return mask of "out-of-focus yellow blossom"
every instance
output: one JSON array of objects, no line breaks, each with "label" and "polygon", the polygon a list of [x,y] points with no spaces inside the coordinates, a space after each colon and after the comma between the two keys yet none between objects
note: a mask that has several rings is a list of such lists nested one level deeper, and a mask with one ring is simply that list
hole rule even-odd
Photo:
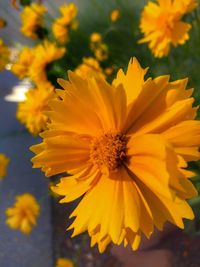
[{"label": "out-of-focus yellow blossom", "polygon": [[19,79],[22,79],[28,76],[29,68],[31,65],[33,61],[34,57],[34,48],[24,47],[20,52],[17,59],[13,65],[12,63],[11,70]]},{"label": "out-of-focus yellow blossom", "polygon": [[86,58],[83,58],[83,63],[82,63],[75,69],[75,73],[80,76],[80,77],[84,79],[88,77],[89,76],[95,76],[97,75],[103,78],[105,77],[103,70],[100,65],[98,61],[94,58],[90,57]]},{"label": "out-of-focus yellow blossom", "polygon": [[93,43],[101,43],[102,42],[102,38],[101,34],[97,32],[93,32],[90,37],[90,42]]},{"label": "out-of-focus yellow blossom", "polygon": [[33,226],[37,225],[36,224],[36,221],[39,215],[40,211],[40,207],[35,197],[28,193],[27,193],[20,195],[16,196],[16,200],[13,206],[9,208],[6,209],[6,214],[8,218],[7,217],[6,223],[10,228],[15,230],[18,229],[23,233],[25,234],[29,234],[32,230]]},{"label": "out-of-focus yellow blossom", "polygon": [[60,58],[65,54],[66,50],[64,47],[60,47],[56,46],[56,44],[46,40],[41,44],[40,44],[34,48],[34,57],[33,62],[30,67],[29,70],[29,77],[37,84],[48,82],[47,76],[46,73],[46,69],[47,65]]},{"label": "out-of-focus yellow blossom", "polygon": [[65,258],[58,258],[56,263],[55,267],[74,267],[74,266],[73,262],[69,259]]},{"label": "out-of-focus yellow blossom", "polygon": [[9,62],[10,52],[9,48],[6,46],[2,39],[0,39],[0,71],[4,69],[7,63]]},{"label": "out-of-focus yellow blossom", "polygon": [[105,68],[105,74],[109,76],[110,75],[113,73],[114,69],[112,67],[109,67]]},{"label": "out-of-focus yellow blossom", "polygon": [[54,35],[59,42],[59,43],[64,44],[68,42],[69,38],[69,31],[67,27],[62,25],[62,24],[59,23],[59,19],[57,19],[52,26],[52,30]]},{"label": "out-of-focus yellow blossom", "polygon": [[0,153],[0,179],[4,178],[7,174],[7,167],[10,160],[9,159],[5,154]]},{"label": "out-of-focus yellow blossom", "polygon": [[24,124],[31,134],[36,135],[37,135],[46,128],[46,126],[48,119],[47,115],[43,112],[49,110],[48,105],[49,101],[54,95],[54,90],[53,86],[49,83],[45,83],[47,84],[40,84],[38,88],[30,89],[26,92],[26,99],[24,102],[18,103],[18,106],[16,116],[19,121],[23,124]]},{"label": "out-of-focus yellow blossom", "polygon": [[103,43],[99,45],[94,51],[95,57],[98,59],[96,60],[102,61],[106,60],[108,57],[108,48],[106,44]]},{"label": "out-of-focus yellow blossom", "polygon": [[110,18],[112,22],[116,22],[120,17],[120,11],[117,9],[115,9],[111,12],[110,17]]},{"label": "out-of-focus yellow blossom", "polygon": [[167,0],[157,0],[157,3],[151,2],[151,1],[145,6],[141,16],[140,28],[145,37],[138,41],[141,43],[148,43],[148,45],[155,57],[162,57],[168,55],[171,45],[175,47],[178,45],[183,45],[189,38],[188,32],[191,28],[191,24],[182,21],[182,17],[188,12],[194,9],[197,5],[197,1],[193,0],[173,0],[175,1]]},{"label": "out-of-focus yellow blossom", "polygon": [[73,3],[69,3],[71,4],[65,4],[61,6],[60,5],[59,11],[60,9],[61,16],[57,18],[54,22],[52,26],[52,30],[54,35],[58,41],[62,44],[66,43],[69,39],[69,29],[74,29],[74,30],[78,27],[78,23],[75,19],[77,15],[78,10],[76,5]]},{"label": "out-of-focus yellow blossom", "polygon": [[61,18],[63,19],[63,23],[68,26],[71,25],[76,16],[77,16],[78,10],[77,6],[73,3],[69,3],[71,4],[65,4],[61,5],[59,9],[61,14],[62,14]]},{"label": "out-of-focus yellow blossom", "polygon": [[6,23],[6,22],[1,16],[0,19],[0,28],[1,28],[5,27]]},{"label": "out-of-focus yellow blossom", "polygon": [[102,37],[100,33],[96,32],[95,32],[91,34],[90,39],[90,47],[94,54],[97,60],[102,61],[106,60],[108,56],[108,49],[107,45],[102,42]]},{"label": "out-of-focus yellow blossom", "polygon": [[43,14],[47,12],[47,8],[43,5],[38,3],[33,3],[29,6],[26,6],[22,12],[21,15],[22,26],[20,30],[24,35],[28,37],[33,39],[37,39],[39,36],[41,31],[43,31]]}]

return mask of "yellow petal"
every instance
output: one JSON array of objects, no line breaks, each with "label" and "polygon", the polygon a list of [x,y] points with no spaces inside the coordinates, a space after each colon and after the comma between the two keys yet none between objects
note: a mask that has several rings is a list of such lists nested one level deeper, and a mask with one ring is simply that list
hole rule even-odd
[{"label": "yellow petal", "polygon": [[144,75],[146,74],[147,70],[142,68],[136,58],[132,58],[129,63],[126,75],[121,69],[118,73],[117,76],[117,77],[113,82],[114,86],[119,86],[117,85],[122,84],[126,92],[127,98],[127,102],[128,104],[137,98],[142,89],[142,86],[144,82]]}]

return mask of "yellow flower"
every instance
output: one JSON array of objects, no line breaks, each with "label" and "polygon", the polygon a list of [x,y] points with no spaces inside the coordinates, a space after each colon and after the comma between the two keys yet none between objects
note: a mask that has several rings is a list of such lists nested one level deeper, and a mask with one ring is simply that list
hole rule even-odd
[{"label": "yellow flower", "polygon": [[102,69],[99,64],[99,63],[95,58],[89,57],[87,58],[83,58],[83,63],[82,63],[75,69],[75,73],[84,79],[88,77],[89,76],[101,76],[103,79],[105,76]]},{"label": "yellow flower", "polygon": [[5,177],[7,174],[7,167],[10,160],[9,159],[7,156],[1,153],[0,154],[0,179]]},{"label": "yellow flower", "polygon": [[0,71],[4,69],[7,63],[9,62],[10,52],[9,48],[5,45],[2,39],[0,39]]},{"label": "yellow flower", "polygon": [[95,57],[98,59],[96,60],[102,61],[106,60],[108,57],[108,48],[106,44],[100,44],[94,51]]},{"label": "yellow flower", "polygon": [[90,47],[92,51],[93,51],[95,56],[97,60],[102,61],[106,60],[108,57],[108,48],[106,44],[102,42],[102,37],[100,33],[96,32],[95,32],[91,34],[90,39]]},{"label": "yellow flower", "polygon": [[75,19],[75,18],[77,15],[78,10],[76,5],[73,3],[69,3],[71,4],[67,4],[61,5],[59,9],[62,15],[58,18],[55,21],[52,26],[52,30],[54,35],[58,41],[62,44],[66,43],[69,39],[69,29],[71,28],[75,30],[76,29],[78,25],[76,20]]},{"label": "yellow flower", "polygon": [[59,19],[57,19],[52,26],[52,30],[54,35],[59,42],[59,43],[64,44],[67,42],[68,42],[69,38],[69,31],[67,27],[62,25],[63,24],[59,23]]},{"label": "yellow flower", "polygon": [[90,42],[93,43],[101,43],[102,42],[102,38],[101,34],[97,32],[93,32],[90,37]]},{"label": "yellow flower", "polygon": [[188,32],[191,28],[191,24],[181,21],[182,17],[188,12],[195,8],[197,4],[197,2],[193,0],[173,0],[175,1],[167,0],[158,0],[158,3],[150,2],[146,5],[142,13],[140,25],[140,28],[144,36],[138,43],[148,43],[148,45],[155,57],[162,57],[168,55],[171,45],[175,47],[178,45],[183,45],[189,38]]},{"label": "yellow flower", "polygon": [[24,102],[18,103],[18,106],[16,116],[19,121],[26,126],[30,133],[34,135],[36,135],[46,128],[46,123],[47,125],[48,117],[43,113],[48,110],[48,103],[50,99],[54,96],[54,89],[51,84],[47,83],[45,84],[40,84],[38,88],[30,89],[26,92],[26,99]]},{"label": "yellow flower", "polygon": [[115,9],[111,12],[110,17],[110,18],[112,22],[116,22],[120,17],[120,11],[117,9]]},{"label": "yellow flower", "polygon": [[59,9],[62,15],[63,20],[63,24],[67,25],[66,26],[70,25],[77,15],[78,10],[77,6],[73,3],[69,3],[71,4],[65,4],[61,5]]},{"label": "yellow flower", "polygon": [[21,79],[28,77],[29,68],[33,61],[34,57],[34,49],[32,48],[24,47],[20,52],[16,61],[14,64],[12,64],[11,70],[15,75]]},{"label": "yellow flower", "polygon": [[200,122],[194,120],[197,108],[193,107],[192,89],[186,91],[187,79],[169,82],[169,76],[161,76],[154,79],[150,78],[143,80],[148,69],[143,69],[135,58],[130,61],[126,75],[121,69],[111,85],[99,77],[83,79],[72,72],[68,72],[69,82],[59,78],[58,82],[65,90],[57,90],[58,98],[50,102],[51,111],[49,115],[50,123],[48,129],[42,134],[43,142],[30,148],[36,155],[32,160],[34,168],[41,168],[47,176],[63,173],[68,173],[72,176],[64,176],[56,187],[51,189],[63,197],[61,203],[69,202],[83,196],[70,218],[76,217],[69,229],[74,229],[73,237],[87,230],[91,238],[91,245],[98,244],[100,252],[104,251],[107,245],[111,242],[119,245],[123,242],[125,246],[129,243],[134,251],[138,248],[142,233],[149,239],[155,227],[162,230],[165,222],[168,221],[184,229],[183,218],[193,219],[194,215],[186,200],[195,196],[197,192],[188,178],[192,174],[186,170],[188,161],[198,160],[200,156],[198,149],[200,142]]},{"label": "yellow flower", "polygon": [[37,39],[39,37],[40,33],[40,32],[43,28],[43,15],[47,12],[47,8],[43,5],[38,3],[33,3],[29,6],[26,6],[23,10],[21,14],[21,19],[22,23],[21,32],[26,36],[33,39]]},{"label": "yellow flower", "polygon": [[29,69],[29,75],[32,80],[37,84],[41,83],[42,82],[48,82],[47,76],[46,73],[46,69],[47,65],[60,58],[65,54],[66,50],[64,47],[57,47],[55,44],[45,40],[44,43],[37,45],[34,49],[34,59]]},{"label": "yellow flower", "polygon": [[7,217],[6,224],[12,229],[19,229],[22,233],[27,234],[28,234],[32,231],[32,227],[36,225],[36,221],[39,215],[40,209],[39,205],[37,201],[34,196],[28,193],[27,193],[20,195],[16,196],[16,200],[13,206],[11,207],[6,209],[6,213]]},{"label": "yellow flower", "polygon": [[54,267],[74,267],[74,265],[72,261],[68,259],[64,258],[58,258],[56,264],[56,266]]},{"label": "yellow flower", "polygon": [[4,27],[5,27],[6,23],[4,19],[1,17],[0,18],[0,29]]}]

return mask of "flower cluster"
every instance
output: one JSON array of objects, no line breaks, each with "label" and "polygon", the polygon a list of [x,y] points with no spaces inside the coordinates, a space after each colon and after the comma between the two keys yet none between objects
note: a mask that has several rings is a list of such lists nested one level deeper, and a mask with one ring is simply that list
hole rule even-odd
[{"label": "flower cluster", "polygon": [[90,39],[90,47],[93,52],[95,56],[98,61],[103,61],[107,59],[108,57],[108,48],[106,44],[104,43],[103,43],[101,34],[95,32],[91,34]]}]

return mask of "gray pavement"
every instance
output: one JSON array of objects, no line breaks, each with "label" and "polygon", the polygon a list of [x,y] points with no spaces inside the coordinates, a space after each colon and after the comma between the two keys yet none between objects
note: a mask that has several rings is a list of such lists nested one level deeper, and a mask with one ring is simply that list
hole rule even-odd
[{"label": "gray pavement", "polygon": [[[29,146],[38,142],[38,140],[25,131],[22,125],[16,120],[15,116],[16,104],[4,101],[4,96],[10,93],[12,86],[17,84],[18,80],[10,73],[6,71],[0,73],[0,152],[4,153],[11,159],[8,170],[8,174],[6,178],[0,182],[0,267],[53,267],[52,238],[51,209],[50,196],[49,198],[47,187],[47,180],[39,170],[32,169],[30,159],[33,155],[29,150]],[[31,234],[27,236],[18,231],[11,230],[5,223],[5,209],[13,205],[16,195],[24,193],[24,192],[28,192],[34,195],[41,205],[41,214],[38,220],[38,224],[33,230]]]}]

